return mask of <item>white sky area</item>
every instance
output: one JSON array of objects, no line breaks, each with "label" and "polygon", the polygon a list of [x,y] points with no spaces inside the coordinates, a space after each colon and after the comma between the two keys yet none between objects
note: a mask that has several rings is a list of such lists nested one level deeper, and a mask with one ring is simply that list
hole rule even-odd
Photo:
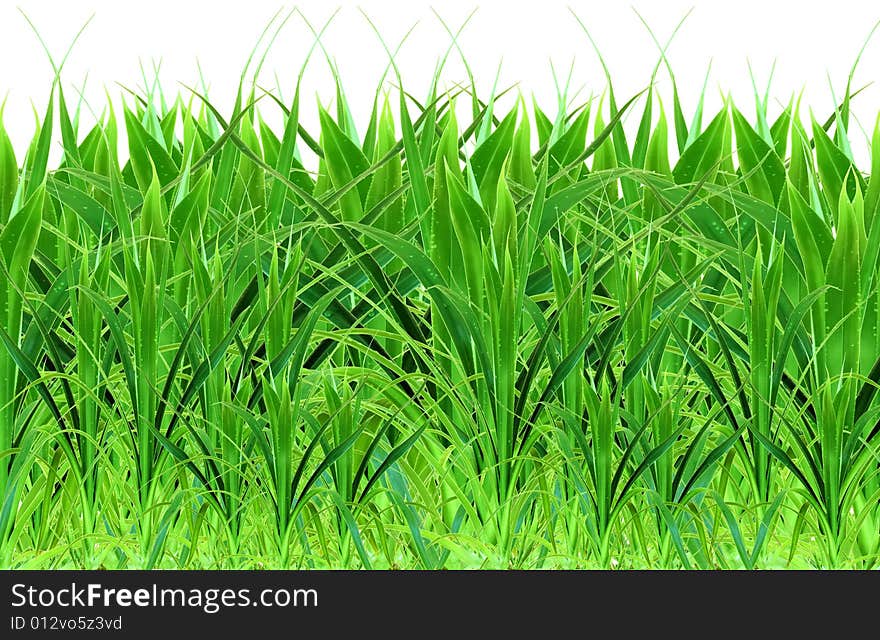
[{"label": "white sky area", "polygon": [[[17,151],[25,149],[34,130],[34,109],[43,113],[54,74],[40,43],[19,9],[30,18],[58,62],[78,30],[93,16],[67,60],[62,77],[69,102],[83,86],[84,112],[104,110],[107,91],[117,104],[125,93],[117,82],[139,90],[144,87],[143,68],[152,82],[154,65],[160,64],[160,82],[169,97],[199,83],[199,66],[208,85],[210,98],[225,114],[231,111],[240,71],[263,29],[280,9],[283,16],[296,7],[275,40],[260,74],[259,85],[279,89],[289,102],[296,76],[314,37],[305,19],[317,30],[336,12],[321,41],[339,70],[360,133],[365,129],[375,90],[389,58],[364,12],[393,49],[412,28],[397,57],[405,88],[422,100],[427,94],[431,72],[452,41],[439,17],[454,31],[477,9],[457,40],[485,99],[497,80],[499,89],[516,82],[526,98],[533,95],[547,112],[555,113],[556,91],[552,67],[562,83],[571,70],[571,93],[579,93],[575,103],[601,92],[606,84],[597,56],[573,13],[585,24],[609,66],[619,103],[647,86],[658,57],[658,48],[639,16],[664,44],[685,15],[690,13],[667,51],[689,121],[711,60],[705,123],[722,103],[722,95],[729,93],[746,116],[754,120],[754,96],[749,64],[762,95],[775,61],[771,98],[773,114],[795,94],[804,91],[802,115],[824,120],[833,110],[833,96],[842,97],[852,64],[880,15],[880,5],[867,1],[839,0],[828,2],[678,0],[621,2],[571,1],[402,2],[380,1],[340,2],[300,1],[296,5],[258,0],[243,2],[192,0],[134,2],[115,0],[0,0],[0,101],[5,97],[4,123]],[[334,98],[333,78],[320,50],[304,75],[302,121],[311,128],[317,120],[316,96],[327,106]],[[873,130],[880,100],[879,82],[855,98],[851,138],[857,159],[864,167],[867,157],[866,138]],[[855,89],[877,81],[880,68],[880,36],[867,46],[852,83]],[[443,77],[447,86],[468,79],[457,53],[453,51]],[[657,83],[670,113],[671,83],[662,70]],[[269,102],[263,108],[269,122],[280,116]],[[626,124],[634,129],[642,110],[637,107]],[[89,126],[94,118],[83,115],[83,125]],[[513,104],[514,92],[500,109]]]}]

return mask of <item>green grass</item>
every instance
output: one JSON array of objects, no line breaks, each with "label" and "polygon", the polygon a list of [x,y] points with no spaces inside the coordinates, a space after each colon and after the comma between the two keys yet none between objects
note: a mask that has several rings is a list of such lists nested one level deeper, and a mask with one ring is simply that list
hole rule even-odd
[{"label": "green grass", "polygon": [[[349,105],[339,84],[334,113],[320,109],[318,130],[302,127],[299,88],[291,101],[249,86],[256,62],[242,76],[238,102],[225,115],[202,94],[131,93],[121,114],[107,105],[99,122],[85,131],[57,76],[47,110],[25,155],[16,155],[0,122],[0,565],[5,567],[372,568],[744,568],[877,567],[880,549],[880,127],[873,133],[870,173],[852,161],[849,84],[837,110],[817,120],[794,100],[775,113],[764,96],[743,110],[728,100],[717,114],[702,116],[704,104],[682,105],[674,82],[663,103],[653,87],[622,103],[611,88],[581,104],[535,105],[507,90],[480,97],[471,82],[443,92],[438,68],[429,94],[419,99],[388,84],[371,105]],[[351,122],[362,112],[371,115],[361,136]],[[64,157],[50,168],[50,149],[60,142]],[[281,114],[284,127],[273,130],[263,118]]]}]

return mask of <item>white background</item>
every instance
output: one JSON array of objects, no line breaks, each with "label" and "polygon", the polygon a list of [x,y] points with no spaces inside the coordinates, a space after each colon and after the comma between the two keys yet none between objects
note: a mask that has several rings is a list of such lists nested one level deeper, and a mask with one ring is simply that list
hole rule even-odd
[{"label": "white background", "polygon": [[[571,11],[581,17],[608,62],[620,101],[646,86],[659,51],[636,13],[636,9],[664,43],[688,10],[692,10],[668,52],[689,119],[711,59],[707,98],[710,107],[719,107],[722,93],[730,93],[746,115],[754,114],[749,62],[762,93],[772,65],[776,62],[772,92],[775,108],[803,89],[805,102],[822,120],[831,112],[832,90],[841,96],[852,63],[880,14],[880,5],[868,1],[838,0],[826,2],[676,0],[620,2],[598,1],[412,1],[326,2],[307,0],[295,4],[301,13],[291,16],[268,56],[260,82],[267,87],[279,86],[288,101],[295,78],[313,37],[302,16],[320,28],[337,7],[339,12],[321,40],[337,64],[360,131],[364,131],[375,88],[388,60],[382,46],[359,9],[368,14],[392,48],[415,25],[398,58],[406,88],[424,98],[435,63],[451,41],[431,7],[455,30],[477,8],[459,41],[484,95],[490,92],[500,65],[499,87],[516,81],[525,96],[532,94],[552,114],[556,99],[550,61],[564,78],[573,62],[572,86],[584,98],[603,90],[604,80],[597,57]],[[94,15],[66,63],[63,76],[69,101],[87,77],[84,94],[89,105],[99,113],[106,103],[105,90],[118,102],[123,93],[117,82],[142,88],[141,64],[148,69],[161,60],[161,81],[167,92],[184,91],[180,83],[198,84],[197,60],[209,85],[212,100],[229,112],[240,72],[260,33],[276,11],[293,9],[293,4],[259,0],[244,1],[0,0],[0,99],[6,97],[4,124],[17,150],[25,147],[34,129],[34,110],[43,111],[52,77],[51,65],[19,9],[31,18],[56,59],[60,59],[79,28]],[[306,124],[315,119],[315,93],[326,106],[333,100],[333,84],[327,65],[319,53],[308,70],[303,98]],[[879,85],[858,96],[854,109],[861,127],[850,132],[855,150],[865,157],[864,132],[871,133],[880,102]],[[880,41],[873,41],[866,50],[853,82],[856,87],[876,81],[880,68]],[[453,56],[444,77],[449,82],[467,80],[463,68]],[[668,75],[658,77],[660,90],[669,91]]]}]

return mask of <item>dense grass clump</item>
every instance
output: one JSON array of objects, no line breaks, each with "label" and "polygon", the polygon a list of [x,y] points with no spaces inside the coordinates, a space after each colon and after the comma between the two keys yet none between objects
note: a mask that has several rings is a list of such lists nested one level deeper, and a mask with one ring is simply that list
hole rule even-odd
[{"label": "dense grass clump", "polygon": [[[804,119],[796,102],[771,115],[766,99],[757,99],[756,121],[729,102],[705,119],[701,100],[687,117],[675,91],[665,113],[653,87],[621,105],[610,88],[600,97],[548,113],[502,90],[483,100],[470,85],[441,92],[437,78],[422,102],[395,87],[378,92],[366,130],[359,136],[340,89],[333,114],[321,109],[319,130],[306,131],[300,120],[300,102],[246,89],[226,116],[195,91],[169,102],[158,91],[133,97],[84,132],[57,79],[46,113],[26,154],[18,158],[0,121],[0,564],[4,567],[362,567],[366,568],[781,567],[875,567],[880,559],[880,277],[880,128],[873,137],[871,173],[855,166],[848,141],[851,90],[827,120]],[[278,109],[284,127],[272,129],[262,117]],[[50,149],[60,142],[64,157],[50,168]]]}]

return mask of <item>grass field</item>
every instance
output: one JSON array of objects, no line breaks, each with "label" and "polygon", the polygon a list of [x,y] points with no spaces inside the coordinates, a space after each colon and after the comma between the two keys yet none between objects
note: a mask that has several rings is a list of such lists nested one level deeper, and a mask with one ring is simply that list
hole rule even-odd
[{"label": "grass field", "polygon": [[[82,127],[83,106],[64,92],[58,76],[30,148],[17,156],[0,121],[0,566],[6,568],[872,568],[880,562],[880,127],[873,134],[871,167],[856,167],[850,147],[850,85],[833,113],[812,115],[797,99],[776,110],[758,91],[754,103],[703,114],[703,103],[681,104],[676,90],[617,97],[611,88],[583,102],[540,106],[510,90],[479,96],[471,83],[445,85],[439,68],[427,96],[400,91],[392,67],[373,104],[347,105],[342,88],[315,130],[302,126],[300,90],[286,100],[252,83],[256,60],[244,74],[238,103],[224,112],[197,89],[169,97],[158,88],[125,94],[125,109],[106,108],[95,127]],[[60,144],[64,157],[50,164],[51,149]]]}]

